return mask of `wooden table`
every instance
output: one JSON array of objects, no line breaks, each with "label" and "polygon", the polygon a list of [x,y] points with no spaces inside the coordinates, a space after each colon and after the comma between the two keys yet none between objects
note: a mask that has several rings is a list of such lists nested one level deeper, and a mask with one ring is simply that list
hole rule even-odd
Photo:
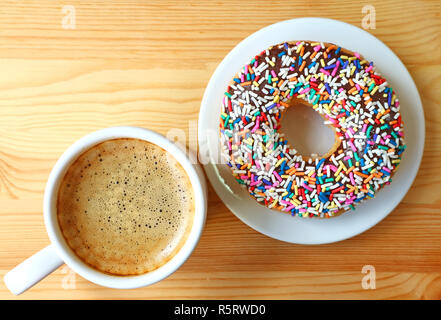
[{"label": "wooden table", "polygon": [[[42,218],[42,200],[46,179],[56,160],[71,143],[91,131],[115,125],[133,125],[149,128],[165,134],[172,127],[189,132],[189,126],[195,125],[204,89],[214,69],[227,53],[242,39],[266,25],[290,18],[313,16],[333,18],[361,27],[363,3],[351,1],[236,1],[135,1],[65,1],[75,9],[75,26],[71,22],[73,9],[49,0],[37,1],[2,1],[0,12],[0,276],[49,243]],[[328,245],[310,246],[288,244],[263,236],[238,220],[209,187],[208,216],[205,230],[197,248],[189,260],[174,274],[164,281],[147,288],[121,291],[100,287],[81,278],[66,267],[62,267],[18,298],[25,299],[157,299],[217,298],[346,299],[441,298],[441,3],[437,1],[370,1],[376,12],[376,29],[369,31],[389,46],[402,60],[415,80],[423,101],[427,130],[426,145],[422,165],[413,186],[400,205],[383,221],[372,229],[349,240]],[[376,289],[362,289],[363,265],[373,265],[376,271]],[[0,298],[15,299],[1,281]]]}]

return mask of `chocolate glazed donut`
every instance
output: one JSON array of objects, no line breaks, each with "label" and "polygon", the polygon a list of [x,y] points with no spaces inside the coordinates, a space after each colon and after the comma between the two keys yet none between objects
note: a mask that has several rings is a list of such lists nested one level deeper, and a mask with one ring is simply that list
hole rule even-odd
[{"label": "chocolate glazed donut", "polygon": [[[333,44],[305,41],[296,41],[273,46],[260,53],[238,72],[226,90],[222,105],[220,124],[220,134],[223,156],[237,181],[246,187],[250,195],[263,205],[296,216],[329,218],[355,208],[358,203],[375,196],[376,192],[389,183],[400,163],[402,154],[405,149],[403,127],[398,99],[386,80],[376,71],[373,63],[366,60],[357,53],[346,50]],[[335,144],[324,156],[310,156],[298,154],[293,145],[285,139],[281,127],[281,119],[284,113],[297,99],[308,104],[324,118],[325,124],[331,126],[335,133]]]}]

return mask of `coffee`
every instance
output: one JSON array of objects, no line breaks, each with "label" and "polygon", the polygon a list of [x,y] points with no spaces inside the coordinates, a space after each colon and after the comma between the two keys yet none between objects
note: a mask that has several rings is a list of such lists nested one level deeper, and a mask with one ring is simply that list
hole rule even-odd
[{"label": "coffee", "polygon": [[57,204],[57,217],[65,240],[78,257],[91,266],[103,272],[118,275],[138,275],[157,269],[171,259],[183,245],[191,229],[195,210],[193,188],[185,171],[172,155],[156,145],[143,140],[129,138],[108,140],[93,147],[83,153],[68,169],[60,185]]}]

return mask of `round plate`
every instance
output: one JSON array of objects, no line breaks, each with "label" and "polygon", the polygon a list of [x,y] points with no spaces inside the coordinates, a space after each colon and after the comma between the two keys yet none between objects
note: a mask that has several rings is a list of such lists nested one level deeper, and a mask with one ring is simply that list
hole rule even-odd
[{"label": "round plate", "polygon": [[[206,173],[216,192],[230,210],[241,220],[254,229],[270,237],[288,242],[302,244],[322,244],[343,240],[364,232],[386,217],[398,204],[408,191],[417,173],[423,153],[425,130],[423,109],[419,94],[412,78],[400,59],[384,44],[369,33],[351,25],[331,19],[315,18],[301,18],[280,22],[261,29],[238,44],[221,62],[210,79],[203,98],[200,111],[198,132],[200,159],[204,166]],[[258,53],[270,46],[284,41],[307,40],[334,43],[347,49],[358,52],[370,61],[374,61],[378,71],[384,76],[395,91],[400,101],[402,117],[404,122],[405,139],[407,146],[401,164],[393,178],[393,182],[380,191],[375,198],[358,205],[355,210],[330,219],[306,219],[271,210],[259,204],[249,196],[247,190],[239,185],[234,179],[228,167],[220,162],[219,121],[222,99],[227,86],[234,75]]]}]

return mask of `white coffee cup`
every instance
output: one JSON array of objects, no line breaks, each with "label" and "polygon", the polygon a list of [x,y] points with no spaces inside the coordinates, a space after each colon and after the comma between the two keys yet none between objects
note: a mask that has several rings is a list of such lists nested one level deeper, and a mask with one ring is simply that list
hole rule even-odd
[{"label": "white coffee cup", "polygon": [[[205,179],[199,165],[190,161],[189,157],[176,145],[162,135],[147,129],[135,127],[112,127],[94,132],[80,139],[66,150],[56,163],[49,176],[44,195],[44,220],[51,244],[24,261],[5,275],[4,281],[9,290],[17,295],[28,289],[65,263],[75,272],[87,280],[106,287],[125,289],[144,287],[164,279],[178,269],[192,253],[198,242],[204,227],[206,215],[207,201]],[[134,138],[144,140],[155,144],[167,151],[179,162],[186,172],[194,189],[195,203],[195,210],[193,224],[187,239],[182,247],[173,258],[157,269],[141,275],[127,276],[120,276],[103,273],[93,268],[77,257],[67,244],[62,234],[58,223],[56,202],[58,193],[58,189],[66,171],[79,155],[95,145],[107,140],[118,138]]]}]

